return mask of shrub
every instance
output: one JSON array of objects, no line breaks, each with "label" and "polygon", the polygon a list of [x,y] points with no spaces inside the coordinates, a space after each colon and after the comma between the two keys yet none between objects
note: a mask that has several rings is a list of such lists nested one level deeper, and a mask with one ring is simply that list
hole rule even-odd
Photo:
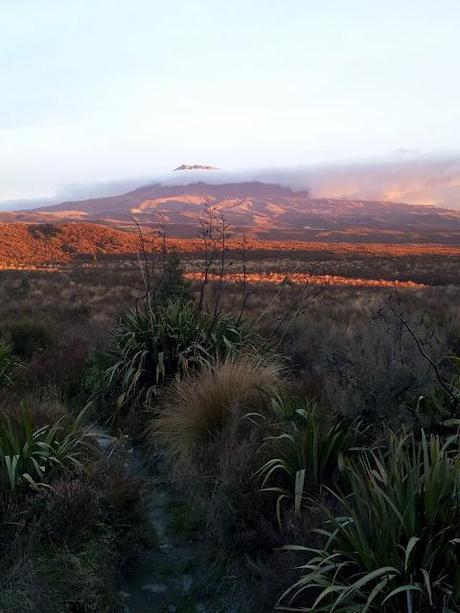
[{"label": "shrub", "polygon": [[[178,488],[202,515],[202,520],[215,542],[224,544],[226,557],[236,553],[246,556],[249,550],[256,556],[259,551],[271,552],[275,543],[267,538],[267,523],[274,524],[272,514],[265,520],[266,503],[254,488],[253,474],[259,461],[259,450],[271,427],[270,399],[279,389],[282,384],[278,365],[245,354],[226,358],[204,366],[202,370],[177,380],[167,389],[150,428],[151,443],[163,442],[169,466],[169,473],[177,482]],[[265,415],[267,419],[252,418],[253,413]]]},{"label": "shrub", "polygon": [[111,541],[111,535],[108,534],[83,543],[79,548],[69,549],[64,548],[56,550],[49,556],[40,556],[36,563],[38,575],[46,586],[46,606],[43,610],[57,613],[66,612],[95,612],[108,613],[121,610],[120,595],[116,582],[116,569],[113,565],[113,549]]},{"label": "shrub", "polygon": [[107,352],[97,349],[92,351],[88,357],[83,378],[83,383],[82,383],[84,391],[89,395],[96,395],[100,392],[102,387],[101,382],[103,381],[105,373],[113,364],[110,356]]},{"label": "shrub", "polygon": [[418,420],[425,429],[430,428],[434,429],[447,424],[458,417],[458,410],[460,406],[460,358],[456,356],[451,356],[450,360],[454,370],[450,382],[445,381],[445,388],[439,385],[428,394],[419,398],[416,407],[416,415]]},{"label": "shrub", "polygon": [[193,303],[172,302],[162,306],[154,306],[147,302],[141,309],[131,311],[115,330],[113,347],[111,353],[112,366],[107,370],[103,383],[105,393],[116,391],[116,404],[119,409],[129,409],[149,405],[163,383],[178,372],[188,372],[212,357],[226,354],[240,348],[249,346],[255,337],[233,317],[219,313],[212,315],[198,311]]},{"label": "shrub", "polygon": [[[278,493],[276,509],[278,520],[281,525],[281,503],[290,498],[294,501],[295,515],[299,515],[307,493],[318,492],[326,479],[340,466],[349,431],[345,423],[327,415],[314,404],[304,401],[295,412],[296,420],[292,424],[292,430],[270,438],[277,456],[267,461],[257,472],[262,479],[262,490]],[[292,403],[278,398],[273,404],[276,414],[284,417],[292,412]],[[278,476],[280,485],[266,486]]]},{"label": "shrub", "polygon": [[[403,421],[410,427],[414,420],[412,408],[414,399],[427,394],[437,382],[432,367],[419,351],[412,337],[402,328],[399,321],[385,321],[374,317],[382,307],[381,298],[378,293],[373,292],[343,299],[341,294],[330,295],[335,302],[332,306],[325,298],[309,309],[307,318],[300,318],[292,324],[291,334],[280,350],[291,358],[306,388],[311,390],[322,404],[333,406],[339,414],[365,419],[376,435],[380,434],[382,421],[397,430]],[[441,373],[445,377],[445,362],[441,362],[448,351],[444,326],[437,327],[436,332],[422,321],[422,311],[411,303],[407,315],[425,350],[440,367]],[[424,294],[422,309],[426,311],[428,296]]]},{"label": "shrub", "polygon": [[116,536],[113,543],[114,549],[118,557],[118,563],[121,568],[126,568],[131,566],[141,554],[145,553],[145,548],[157,544],[155,529],[151,524],[146,521],[146,508],[142,498],[142,494],[145,484],[142,479],[126,472],[125,465],[118,459],[112,457],[100,479],[94,485],[100,488],[100,506],[105,523]]},{"label": "shrub", "polygon": [[172,456],[183,458],[187,462],[195,456],[205,444],[211,442],[223,429],[233,414],[240,418],[251,412],[267,412],[271,398],[280,388],[280,368],[276,363],[267,361],[263,364],[259,358],[243,355],[238,357],[232,356],[205,365],[199,373],[187,376],[175,382],[152,426],[151,432],[154,437],[158,432]]},{"label": "shrub", "polygon": [[303,406],[303,400],[295,396],[291,395],[284,397],[279,394],[271,399],[271,405],[277,421],[281,423],[290,422],[295,419],[299,406]]},{"label": "shrub", "polygon": [[42,240],[46,238],[50,238],[54,237],[59,234],[61,230],[58,225],[47,223],[41,224],[32,224],[27,227],[28,233],[33,237]]},{"label": "shrub", "polygon": [[[416,441],[413,435],[393,437],[388,453],[381,451],[367,451],[347,469],[350,493],[336,495],[340,510],[337,518],[330,514],[328,527],[320,533],[328,538],[324,548],[315,550],[304,548],[309,556],[308,562],[301,567],[305,574],[281,597],[281,609],[304,611],[342,612],[381,611],[394,613],[422,611],[457,611],[460,603],[460,459],[458,434],[443,445],[439,437],[432,435],[429,440],[423,432],[421,441]],[[298,605],[309,593],[315,600],[312,606]]]},{"label": "shrub", "polygon": [[34,502],[34,506],[40,520],[41,538],[50,543],[55,547],[77,547],[88,539],[100,520],[99,513],[98,494],[91,485],[78,478],[69,478],[65,476],[55,481],[52,488],[42,491]]},{"label": "shrub", "polygon": [[19,319],[3,322],[1,326],[1,334],[6,338],[10,345],[12,354],[22,359],[30,360],[35,353],[50,349],[53,344],[53,339],[48,325],[43,322],[30,318]]},{"label": "shrub", "polygon": [[7,483],[12,492],[19,486],[27,485],[35,489],[49,480],[66,465],[77,467],[81,466],[78,458],[83,446],[83,437],[79,431],[81,415],[69,427],[64,427],[61,420],[35,429],[30,414],[23,408],[18,414],[12,417],[5,413],[0,414],[0,480]]},{"label": "shrub", "polygon": [[[5,613],[34,613],[41,610],[50,613],[62,613],[54,603],[46,602],[44,595],[44,587],[31,555],[31,534],[23,535],[18,534],[13,543],[6,541],[2,526],[2,538],[0,562],[0,612]],[[17,518],[11,517],[11,523],[15,522]]]},{"label": "shrub", "polygon": [[23,384],[36,393],[41,387],[49,386],[57,388],[62,396],[70,400],[84,394],[83,380],[86,372],[88,353],[88,345],[87,341],[76,336],[67,336],[60,339],[53,348],[34,355],[31,361],[23,372],[22,378]]},{"label": "shrub", "polygon": [[[53,478],[48,480],[50,487],[40,487],[38,492],[19,487],[13,492],[0,481],[0,524],[2,528],[0,543],[0,611],[7,613],[23,613],[41,610],[51,613],[94,611],[102,612],[117,611],[123,608],[119,581],[121,568],[130,563],[142,550],[146,532],[146,509],[140,494],[139,481],[125,470],[126,457],[120,448],[113,448],[108,456],[101,455],[91,446],[78,458],[84,466],[84,471],[62,470],[53,474]],[[41,423],[44,413],[37,418],[35,411],[31,417],[34,424]]]},{"label": "shrub", "polygon": [[164,273],[159,281],[155,291],[155,300],[161,304],[166,304],[170,301],[189,301],[192,297],[190,282],[184,278],[180,258],[177,253],[173,252],[167,255],[165,262]]},{"label": "shrub", "polygon": [[10,347],[4,342],[0,338],[0,389],[11,386],[13,383],[13,368],[17,365],[12,357]]}]

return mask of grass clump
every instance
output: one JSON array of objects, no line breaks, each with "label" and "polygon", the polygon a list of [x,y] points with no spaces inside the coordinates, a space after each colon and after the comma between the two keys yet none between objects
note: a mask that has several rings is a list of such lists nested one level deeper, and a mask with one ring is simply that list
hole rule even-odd
[{"label": "grass clump", "polygon": [[213,534],[214,542],[222,545],[227,554],[257,549],[261,541],[260,507],[267,507],[254,487],[253,474],[259,461],[258,453],[270,421],[252,418],[253,413],[271,416],[270,398],[279,391],[282,384],[280,366],[276,363],[251,355],[228,355],[205,365],[201,370],[174,381],[153,416],[149,431],[152,445],[162,444],[165,450],[169,470],[178,487],[202,514],[202,520],[209,534]]},{"label": "grass clump", "polygon": [[200,372],[175,381],[165,402],[154,421],[151,430],[153,436],[159,435],[166,445],[170,455],[187,461],[197,455],[204,446],[213,442],[233,417],[241,420],[248,412],[267,412],[271,396],[278,391],[280,384],[280,368],[275,362],[262,362],[259,358],[244,355],[236,356],[232,355],[204,365]]},{"label": "grass clump", "polygon": [[[412,435],[393,436],[388,451],[366,451],[347,467],[347,491],[335,495],[340,511],[335,515],[328,511],[329,521],[320,534],[327,539],[323,549],[304,548],[309,560],[301,568],[301,577],[281,598],[280,608],[288,610],[328,612],[381,611],[392,613],[427,611],[451,612],[458,610],[460,603],[460,460],[458,435],[443,443],[438,436],[427,437],[423,431],[420,442]],[[309,605],[301,605],[309,600],[309,595],[314,596]]]}]

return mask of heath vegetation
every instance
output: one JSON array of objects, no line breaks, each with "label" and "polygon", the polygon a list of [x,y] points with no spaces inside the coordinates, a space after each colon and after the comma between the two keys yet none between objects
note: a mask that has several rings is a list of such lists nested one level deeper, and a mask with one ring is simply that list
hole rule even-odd
[{"label": "heath vegetation", "polygon": [[[458,268],[424,255],[345,252],[299,251],[283,257],[243,246],[229,253],[225,220],[210,210],[202,225],[202,251],[179,258],[161,233],[140,252],[141,275],[130,258],[105,260],[55,271],[3,271],[0,280],[0,521],[0,611],[122,611],[124,604],[123,578],[156,543],[150,532],[143,495],[145,483],[126,469],[126,435],[130,436],[145,464],[160,465],[161,478],[178,497],[173,514],[174,535],[190,531],[190,540],[206,542],[212,557],[206,592],[224,590],[225,597],[205,610],[245,611],[383,611],[387,613],[452,612],[460,610],[460,527],[459,374],[460,332]],[[415,281],[424,287],[359,287],[309,282],[308,274],[354,275],[360,278]],[[283,282],[251,284],[249,274],[269,270],[285,275]],[[108,454],[99,436],[101,424],[114,438]],[[307,275],[304,284],[290,283],[289,273],[299,269]],[[182,610],[195,611],[192,595]],[[190,281],[185,273],[196,271],[197,279]],[[238,272],[236,282],[227,272]]]}]

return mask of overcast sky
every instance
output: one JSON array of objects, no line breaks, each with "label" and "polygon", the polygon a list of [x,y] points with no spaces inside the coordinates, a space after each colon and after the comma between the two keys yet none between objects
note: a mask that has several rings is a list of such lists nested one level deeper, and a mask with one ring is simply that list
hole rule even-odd
[{"label": "overcast sky", "polygon": [[50,196],[61,186],[161,174],[183,162],[210,163],[230,170],[357,161],[361,164],[380,156],[401,160],[458,151],[460,144],[460,2],[456,0],[321,0],[65,0],[0,0],[0,200]]}]

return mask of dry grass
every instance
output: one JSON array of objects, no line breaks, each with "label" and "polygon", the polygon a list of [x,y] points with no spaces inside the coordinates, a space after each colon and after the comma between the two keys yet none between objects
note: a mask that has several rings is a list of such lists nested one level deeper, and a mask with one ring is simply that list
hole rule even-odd
[{"label": "dry grass", "polygon": [[[412,281],[401,281],[378,279],[350,278],[338,275],[318,275],[306,273],[298,273],[294,272],[285,274],[281,273],[250,273],[245,275],[234,272],[225,274],[225,281],[228,283],[239,283],[260,284],[260,283],[281,285],[285,282],[298,285],[331,286],[380,287],[394,288],[395,286],[399,288],[420,288],[424,285]],[[200,272],[189,272],[184,274],[188,280],[197,281],[202,281],[205,275]],[[218,281],[220,276],[216,274],[212,274],[207,277],[212,281]]]},{"label": "dry grass", "polygon": [[273,361],[262,362],[260,358],[249,356],[242,356],[238,358],[232,357],[208,365],[197,375],[177,380],[167,395],[167,399],[150,427],[150,437],[154,439],[158,434],[166,445],[169,455],[180,463],[190,461],[208,443],[213,441],[236,413],[240,418],[251,412],[265,412],[270,403],[271,397],[276,394],[281,385],[280,366]]}]

